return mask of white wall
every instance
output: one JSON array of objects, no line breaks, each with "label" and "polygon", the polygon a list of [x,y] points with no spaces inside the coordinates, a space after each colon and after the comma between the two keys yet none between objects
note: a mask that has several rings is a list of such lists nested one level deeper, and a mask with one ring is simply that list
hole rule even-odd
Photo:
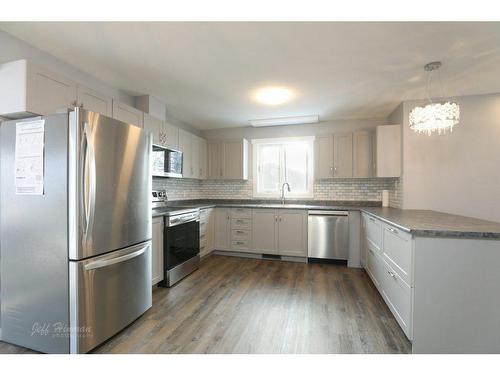
[{"label": "white wall", "polygon": [[460,122],[450,134],[429,136],[416,133],[408,127],[408,115],[411,109],[422,102],[414,101],[404,103],[403,146],[403,208],[428,209],[469,216],[500,222],[500,94],[455,97],[460,106]]}]

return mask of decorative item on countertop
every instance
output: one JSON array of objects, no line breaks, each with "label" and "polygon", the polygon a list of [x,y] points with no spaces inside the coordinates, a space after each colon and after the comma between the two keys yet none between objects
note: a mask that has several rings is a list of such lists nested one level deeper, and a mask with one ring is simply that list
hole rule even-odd
[{"label": "decorative item on countertop", "polygon": [[389,205],[389,191],[387,190],[382,190],[382,206],[384,207],[388,207]]},{"label": "decorative item on countertop", "polygon": [[[454,125],[459,124],[460,112],[459,105],[454,102],[433,102],[429,94],[432,75],[432,72],[439,69],[442,64],[438,60],[427,64],[423,67],[428,74],[426,89],[426,93],[429,103],[423,107],[416,107],[409,113],[409,125],[415,132],[422,133],[426,133],[430,135],[434,132],[445,134],[447,130],[452,131]],[[441,90],[441,95],[443,97],[441,80],[439,76],[439,83]]]}]

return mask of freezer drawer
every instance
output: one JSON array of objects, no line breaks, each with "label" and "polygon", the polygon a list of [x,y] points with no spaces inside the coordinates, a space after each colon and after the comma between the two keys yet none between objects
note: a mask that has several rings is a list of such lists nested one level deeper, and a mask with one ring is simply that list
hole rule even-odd
[{"label": "freezer drawer", "polygon": [[349,236],[348,213],[343,211],[309,211],[308,222],[308,257],[313,258],[339,260],[348,260],[348,244]]},{"label": "freezer drawer", "polygon": [[70,343],[70,353],[85,353],[115,334],[132,322],[152,306],[151,271],[151,242],[147,241],[136,245],[104,255],[81,261],[70,261],[70,322],[71,326]]}]

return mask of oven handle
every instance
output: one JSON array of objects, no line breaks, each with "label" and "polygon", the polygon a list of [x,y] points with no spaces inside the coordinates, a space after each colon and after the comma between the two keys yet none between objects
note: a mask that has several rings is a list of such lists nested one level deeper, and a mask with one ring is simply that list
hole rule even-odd
[{"label": "oven handle", "polygon": [[170,219],[165,221],[165,226],[168,227],[174,227],[179,225],[186,224],[192,222],[200,222],[200,219],[198,218],[194,219],[184,220],[174,221],[170,221]]}]

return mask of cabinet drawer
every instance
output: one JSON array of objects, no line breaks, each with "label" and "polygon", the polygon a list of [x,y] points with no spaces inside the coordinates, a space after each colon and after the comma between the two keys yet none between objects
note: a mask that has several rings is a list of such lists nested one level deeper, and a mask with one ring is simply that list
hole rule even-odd
[{"label": "cabinet drawer", "polygon": [[251,223],[252,225],[251,219],[241,218],[234,218],[236,219],[232,219],[231,228],[232,230],[237,229],[251,229]]},{"label": "cabinet drawer", "polygon": [[232,244],[231,249],[234,250],[248,251],[250,248],[250,242],[247,240],[234,240],[236,241],[232,241]]},{"label": "cabinet drawer", "polygon": [[206,231],[206,229],[207,223],[205,222],[201,222],[201,220],[199,224],[200,234],[203,233],[207,232]]},{"label": "cabinet drawer", "polygon": [[383,261],[375,247],[368,245],[367,246],[367,271],[377,289],[381,290],[381,285],[384,274]]},{"label": "cabinet drawer", "polygon": [[384,259],[401,277],[407,284],[412,285],[411,277],[412,251],[412,243],[410,234],[388,225],[384,225],[383,238],[384,245],[383,248]]},{"label": "cabinet drawer", "polygon": [[369,215],[364,214],[365,222],[365,232],[367,239],[371,241],[377,248],[377,249],[381,249],[382,241],[382,222]]},{"label": "cabinet drawer", "polygon": [[245,208],[233,208],[231,212],[231,217],[234,219],[239,218],[250,219],[252,214],[252,213],[251,209]]},{"label": "cabinet drawer", "polygon": [[237,240],[241,240],[250,241],[251,237],[251,231],[246,229],[236,229],[232,230],[232,239],[233,241]]},{"label": "cabinet drawer", "polygon": [[382,294],[394,316],[409,339],[411,339],[411,326],[412,312],[411,287],[385,262],[383,262],[384,272],[382,282]]}]

